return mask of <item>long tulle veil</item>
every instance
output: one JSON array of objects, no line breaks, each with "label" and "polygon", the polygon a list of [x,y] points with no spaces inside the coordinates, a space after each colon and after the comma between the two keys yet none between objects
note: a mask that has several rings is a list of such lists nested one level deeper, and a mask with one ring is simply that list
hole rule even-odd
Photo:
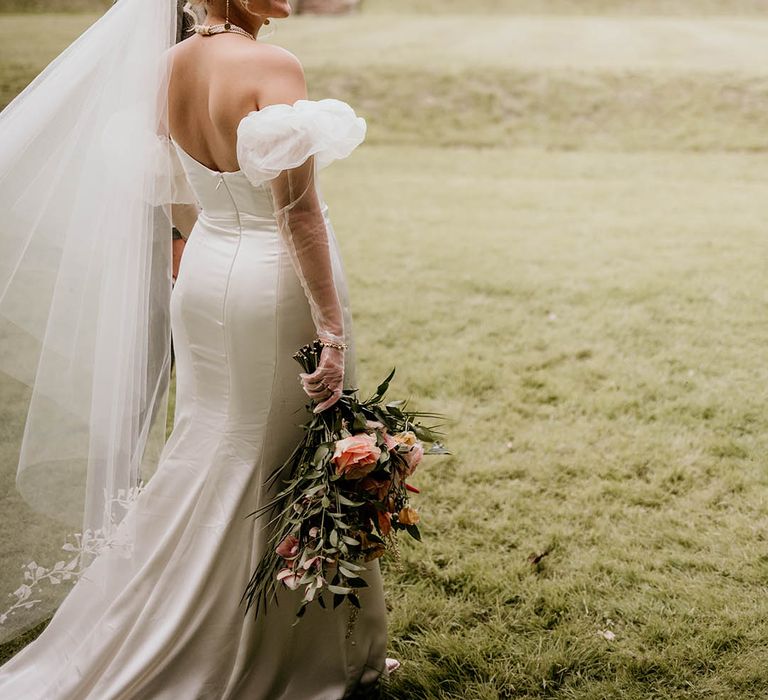
[{"label": "long tulle veil", "polygon": [[165,135],[167,51],[177,39],[177,8],[174,0],[120,0],[58,57],[0,115],[0,383],[2,402],[0,585],[0,642],[49,617],[93,555],[104,547],[123,547],[130,557],[130,532],[116,533],[126,508],[154,471],[165,443],[166,408],[170,373],[171,227],[168,202],[172,199],[173,171]]}]

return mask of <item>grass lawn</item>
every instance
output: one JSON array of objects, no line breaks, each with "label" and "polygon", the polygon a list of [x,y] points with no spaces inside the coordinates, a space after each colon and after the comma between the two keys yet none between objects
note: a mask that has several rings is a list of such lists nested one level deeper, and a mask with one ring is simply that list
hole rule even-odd
[{"label": "grass lawn", "polygon": [[[766,367],[760,349],[768,339],[764,279],[766,175],[762,156],[664,153],[622,154],[375,147],[332,174],[330,191],[352,283],[362,355],[361,378],[371,382],[396,361],[401,366],[396,391],[456,417],[449,433],[455,457],[428,463],[418,479],[426,545],[406,548],[403,571],[387,568],[393,650],[407,662],[387,698],[768,698],[768,598],[765,587],[768,571]],[[392,273],[381,279],[382,258],[394,262]],[[373,178],[378,182],[375,201],[365,198]],[[528,556],[549,553],[534,566]]]},{"label": "grass lawn", "polygon": [[[678,17],[618,17],[630,4],[592,1],[579,7],[611,11],[612,17],[513,17],[515,11],[534,13],[534,2],[506,0],[504,16],[489,18],[490,0],[475,15],[434,17],[381,15],[384,3],[371,1],[363,15],[334,20],[296,17],[274,37],[303,58],[314,96],[347,98],[369,121],[369,140],[351,158],[325,171],[323,183],[351,283],[361,385],[369,387],[395,364],[399,368],[391,393],[454,417],[447,434],[453,457],[426,460],[415,479],[425,542],[403,545],[402,567],[385,565],[392,653],[405,662],[382,693],[383,698],[494,700],[498,698],[732,700],[768,698],[768,378],[763,351],[768,343],[765,230],[768,219],[768,83],[765,75],[768,18],[703,18],[701,14],[758,12],[760,2],[637,2]],[[89,19],[73,16],[39,16],[47,41],[30,47],[23,18],[0,15],[0,98],[6,103]],[[4,507],[5,532],[11,531],[24,513]],[[548,6],[563,14],[578,11],[577,3],[553,0]],[[5,484],[15,465],[3,461]],[[467,6],[443,0],[456,13]]]}]

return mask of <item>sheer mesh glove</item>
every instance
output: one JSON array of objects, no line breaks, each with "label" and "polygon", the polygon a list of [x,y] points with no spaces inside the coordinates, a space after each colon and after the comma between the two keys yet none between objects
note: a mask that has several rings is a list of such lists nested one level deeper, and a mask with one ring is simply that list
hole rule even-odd
[{"label": "sheer mesh glove", "polygon": [[318,413],[334,405],[342,395],[344,376],[344,351],[333,347],[326,346],[322,350],[318,367],[312,374],[300,373],[301,383],[307,395],[318,403],[313,412]]},{"label": "sheer mesh glove", "polygon": [[[334,278],[330,238],[315,185],[315,169],[314,158],[310,156],[302,165],[284,171],[271,181],[276,222],[308,301],[318,339],[339,343],[344,343],[343,314]],[[326,346],[321,353],[318,369],[311,374],[301,373],[300,378],[305,392],[319,403],[314,410],[319,412],[335,404],[342,395],[344,376],[344,350]]]}]

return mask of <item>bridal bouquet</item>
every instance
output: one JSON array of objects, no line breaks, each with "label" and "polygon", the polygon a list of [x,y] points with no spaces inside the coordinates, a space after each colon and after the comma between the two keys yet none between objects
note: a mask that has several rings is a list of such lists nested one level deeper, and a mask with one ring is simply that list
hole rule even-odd
[{"label": "bridal bouquet", "polygon": [[[249,516],[273,515],[267,525],[274,529],[268,549],[255,570],[243,596],[256,610],[276,596],[279,585],[295,590],[303,587],[304,594],[296,616],[301,617],[312,600],[326,608],[325,594],[332,595],[334,608],[346,599],[359,609],[360,603],[356,590],[366,587],[363,563],[376,559],[395,547],[394,534],[401,530],[420,541],[419,514],[410,504],[409,495],[420,491],[407,482],[425,454],[448,454],[434,430],[418,422],[418,418],[442,418],[437,414],[410,411],[403,401],[383,401],[394,374],[393,370],[366,401],[359,400],[355,389],[347,389],[335,405],[318,414],[310,413],[311,419],[303,426],[304,437],[286,462],[270,475],[267,484],[272,486],[280,475],[285,475],[284,486],[276,496]],[[317,368],[322,346],[317,341],[301,348],[294,356],[306,373],[312,373]],[[426,451],[424,442],[433,443]]]}]

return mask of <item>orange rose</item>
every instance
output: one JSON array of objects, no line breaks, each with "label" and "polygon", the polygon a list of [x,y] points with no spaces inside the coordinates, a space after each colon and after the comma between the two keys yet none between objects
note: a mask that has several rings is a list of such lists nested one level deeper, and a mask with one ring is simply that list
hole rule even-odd
[{"label": "orange rose", "polygon": [[357,479],[367,476],[374,468],[381,454],[381,450],[376,444],[376,437],[362,432],[336,442],[335,450],[331,461],[335,464],[337,474],[347,479]]},{"label": "orange rose", "polygon": [[401,524],[406,525],[416,525],[420,521],[420,517],[418,513],[415,509],[408,507],[403,507],[398,514],[398,520]]}]

